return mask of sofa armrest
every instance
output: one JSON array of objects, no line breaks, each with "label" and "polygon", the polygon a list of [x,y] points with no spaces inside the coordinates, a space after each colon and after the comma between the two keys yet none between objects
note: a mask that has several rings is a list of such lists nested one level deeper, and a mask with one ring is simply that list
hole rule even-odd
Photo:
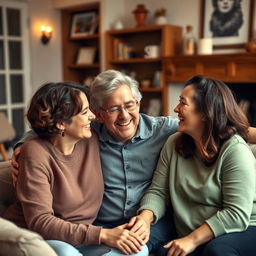
[{"label": "sofa armrest", "polygon": [[15,190],[12,184],[11,169],[11,163],[10,161],[6,161],[4,162],[0,162],[0,216],[1,216],[5,209],[14,202],[15,198]]}]

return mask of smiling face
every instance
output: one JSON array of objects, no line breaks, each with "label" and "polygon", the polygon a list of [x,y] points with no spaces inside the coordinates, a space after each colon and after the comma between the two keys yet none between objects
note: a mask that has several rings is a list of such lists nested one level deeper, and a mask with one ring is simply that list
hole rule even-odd
[{"label": "smiling face", "polygon": [[[126,143],[135,136],[138,128],[139,120],[139,105],[136,101],[132,94],[131,90],[128,86],[124,84],[115,90],[105,101],[102,109],[99,113],[99,121],[103,123],[109,132],[116,140],[121,142]],[[118,107],[120,111],[109,112],[108,110],[113,108]],[[135,108],[130,108],[133,110],[128,110],[130,109],[129,105],[136,103],[136,104]]]},{"label": "smiling face", "polygon": [[227,13],[231,11],[234,5],[234,1],[236,0],[217,0],[217,4],[218,8],[221,13]]},{"label": "smiling face", "polygon": [[197,140],[197,139],[201,138],[204,126],[204,124],[202,114],[197,112],[196,109],[196,105],[194,100],[195,92],[195,91],[192,85],[187,85],[183,90],[180,96],[179,104],[175,107],[174,111],[178,114],[179,122],[178,131],[186,133],[193,137],[193,138]]},{"label": "smiling face", "polygon": [[81,112],[76,115],[72,117],[72,121],[70,124],[64,123],[65,135],[65,137],[73,138],[76,140],[78,139],[89,138],[92,136],[91,129],[90,125],[92,120],[95,119],[95,115],[93,114],[89,108],[89,104],[87,98],[84,93],[80,93],[80,98],[82,99],[83,105]]}]

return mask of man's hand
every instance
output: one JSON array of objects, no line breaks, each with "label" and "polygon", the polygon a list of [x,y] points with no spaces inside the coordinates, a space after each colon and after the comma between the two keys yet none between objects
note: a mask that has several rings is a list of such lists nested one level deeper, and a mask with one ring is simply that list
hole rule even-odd
[{"label": "man's hand", "polygon": [[147,222],[144,218],[143,220],[142,216],[138,215],[131,218],[129,222],[127,227],[132,229],[130,230],[135,233],[141,237],[143,240],[145,245],[149,239],[150,233],[150,222]]},{"label": "man's hand", "polygon": [[149,239],[150,233],[150,226],[154,219],[154,215],[152,211],[148,210],[144,210],[137,216],[132,217],[127,225],[127,228],[130,228],[131,231],[138,235],[143,239],[145,245]]},{"label": "man's hand", "polygon": [[18,170],[19,166],[17,160],[20,154],[20,147],[16,147],[13,153],[11,161],[11,171],[13,184],[14,188],[16,185],[17,179],[19,172],[19,168]]},{"label": "man's hand", "polygon": [[138,235],[131,231],[127,229],[127,224],[124,224],[112,229],[105,229],[103,228],[100,233],[100,236],[101,242],[111,247],[113,247],[117,248],[125,254],[127,254],[138,253],[141,249],[141,245],[145,244],[144,243],[143,239]]},{"label": "man's hand", "polygon": [[174,240],[165,245],[164,248],[170,248],[168,252],[167,256],[185,256],[192,252],[196,249],[197,246],[196,245],[190,237],[187,236],[180,239]]}]

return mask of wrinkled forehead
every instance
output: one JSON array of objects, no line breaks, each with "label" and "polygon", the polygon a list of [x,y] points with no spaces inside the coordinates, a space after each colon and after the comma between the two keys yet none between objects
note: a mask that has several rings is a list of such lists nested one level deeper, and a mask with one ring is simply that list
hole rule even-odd
[{"label": "wrinkled forehead", "polygon": [[135,100],[135,97],[134,97],[130,88],[130,87],[125,84],[122,85],[116,89],[108,96],[106,98],[103,105],[106,106],[118,105],[122,105]]}]

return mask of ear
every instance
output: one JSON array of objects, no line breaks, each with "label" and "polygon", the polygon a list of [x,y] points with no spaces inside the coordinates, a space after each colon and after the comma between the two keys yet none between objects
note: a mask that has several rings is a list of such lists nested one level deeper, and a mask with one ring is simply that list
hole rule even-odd
[{"label": "ear", "polygon": [[58,129],[62,131],[63,130],[65,130],[65,123],[63,122],[58,122],[60,123],[56,123],[56,125],[55,125]]}]

